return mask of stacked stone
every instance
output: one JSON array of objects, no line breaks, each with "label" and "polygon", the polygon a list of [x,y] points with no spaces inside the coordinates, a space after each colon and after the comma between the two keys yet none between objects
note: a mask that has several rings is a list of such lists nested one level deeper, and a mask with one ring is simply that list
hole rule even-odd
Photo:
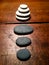
[{"label": "stacked stone", "polygon": [[[20,6],[16,12],[16,18],[19,20],[25,21],[29,19],[30,18],[30,14],[28,6],[25,4],[24,4],[20,5]],[[14,28],[14,33],[20,35],[27,35],[32,33],[33,32],[33,28],[30,26],[25,24],[21,24],[17,26]],[[28,49],[22,49],[18,51],[17,54],[17,58],[22,61],[24,61],[28,60],[31,56],[31,54]],[[16,44],[20,47],[25,47],[30,45],[31,43],[31,39],[27,37],[20,37],[16,40]]]},{"label": "stacked stone", "polygon": [[30,19],[30,14],[28,6],[25,4],[21,4],[16,12],[16,17],[18,20],[25,21],[29,19]]}]

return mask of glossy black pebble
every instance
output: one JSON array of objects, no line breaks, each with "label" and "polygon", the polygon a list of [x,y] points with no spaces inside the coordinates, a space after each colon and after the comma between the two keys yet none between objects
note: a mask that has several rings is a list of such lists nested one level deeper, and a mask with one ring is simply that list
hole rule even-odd
[{"label": "glossy black pebble", "polygon": [[14,32],[15,34],[24,35],[29,34],[33,32],[33,28],[31,26],[22,24],[20,25],[19,25],[14,28]]},{"label": "glossy black pebble", "polygon": [[29,50],[26,49],[22,49],[17,52],[17,57],[19,60],[24,61],[28,60],[31,56],[31,55],[29,51]]},{"label": "glossy black pebble", "polygon": [[31,44],[31,42],[30,38],[24,37],[20,37],[16,40],[16,44],[21,47],[27,46]]}]

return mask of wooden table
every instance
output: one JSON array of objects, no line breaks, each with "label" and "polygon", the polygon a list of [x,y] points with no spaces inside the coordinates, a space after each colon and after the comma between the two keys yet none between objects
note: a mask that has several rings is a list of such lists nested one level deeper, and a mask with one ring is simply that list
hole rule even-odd
[{"label": "wooden table", "polygon": [[49,2],[40,2],[36,1],[38,2],[28,1],[30,2],[26,1],[20,1],[22,0],[15,2],[10,3],[12,2],[8,2],[0,3],[0,23],[19,23],[19,21],[17,21],[15,16],[17,15],[15,14],[20,4],[23,3],[27,4],[30,9],[31,15],[31,19],[28,21],[26,22],[49,22]]},{"label": "wooden table", "polygon": [[[34,32],[32,34],[26,35],[25,36],[25,37],[29,37],[32,41],[31,45],[27,47],[26,48],[30,51],[31,55],[31,57],[28,61],[24,62],[18,60],[16,56],[17,51],[21,49],[24,49],[22,48],[17,46],[15,42],[18,37],[22,37],[19,35],[14,34],[13,30],[15,26],[20,25],[18,24],[10,24],[4,25],[6,24],[1,24],[0,27],[0,65],[31,65],[29,64],[34,65],[41,65],[39,64],[43,65],[47,65],[45,64],[49,65],[49,24],[27,24],[25,25],[29,25],[33,27],[34,28]],[[25,47],[24,46],[24,48],[25,48]]]},{"label": "wooden table", "polygon": [[[13,2],[6,2],[6,1],[4,2],[0,2],[0,65],[49,65],[49,2],[45,2],[43,1],[41,2],[39,1],[35,2],[37,1],[34,2],[31,0],[28,1],[28,0],[26,2],[23,0],[24,1]],[[23,49],[24,48],[19,47],[17,46],[15,42],[18,37],[21,37],[21,35],[18,35],[14,34],[13,30],[15,26],[17,26],[21,24],[16,24],[14,23],[18,23],[20,22],[16,20],[15,16],[15,12],[20,4],[21,3],[25,3],[29,6],[31,13],[31,19],[27,22],[32,22],[32,24],[28,23],[30,24],[25,24],[31,26],[34,28],[34,32],[32,34],[26,35],[22,35],[25,37],[29,37],[32,41],[31,45],[26,47],[23,47],[26,48],[30,51],[31,55],[31,58],[27,61],[24,62],[17,59],[16,54],[18,50]],[[19,4],[17,3],[19,2]]]}]

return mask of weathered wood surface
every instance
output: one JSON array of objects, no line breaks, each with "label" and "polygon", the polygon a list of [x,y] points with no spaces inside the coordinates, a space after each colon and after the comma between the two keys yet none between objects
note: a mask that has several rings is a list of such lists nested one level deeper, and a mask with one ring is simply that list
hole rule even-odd
[{"label": "weathered wood surface", "polygon": [[[31,58],[28,61],[23,62],[17,59],[16,54],[18,50],[23,49],[23,48],[19,47],[15,44],[15,42],[17,38],[20,37],[20,35],[16,35],[16,34],[14,34],[13,30],[15,26],[19,25],[19,24],[7,24],[6,26],[5,24],[0,24],[0,65],[49,65],[49,24],[26,24],[32,26],[34,28],[34,32],[32,34],[29,34],[29,35],[25,35],[25,37],[29,37],[32,40],[32,42],[30,46],[26,47],[30,52],[31,53]],[[25,47],[24,48],[25,48]]]},{"label": "weathered wood surface", "polygon": [[[0,2],[0,23],[18,23],[20,21],[17,21],[15,16],[17,15],[15,13],[18,8],[20,4],[24,3],[27,4],[30,9],[31,15],[31,19],[27,22],[49,22],[49,2],[40,1],[42,2],[39,1],[35,2],[37,1],[33,2],[35,0],[31,1],[33,0],[25,1],[24,0],[22,1],[20,0],[19,2],[18,0],[15,2]],[[48,0],[46,0],[46,1],[47,1]]]},{"label": "weathered wood surface", "polygon": [[17,21],[15,17],[15,13],[18,7],[21,3],[23,3],[27,4],[30,9],[31,15],[31,19],[27,22],[49,22],[49,0],[0,0],[0,24],[1,22],[0,27],[0,65],[49,65],[49,23],[45,24],[47,23],[37,24],[27,24],[25,25],[29,25],[33,27],[34,27],[34,32],[33,33],[29,35],[25,35],[25,37],[29,37],[32,41],[32,44],[30,46],[26,47],[30,52],[31,53],[31,57],[28,61],[24,62],[21,61],[17,59],[16,54],[18,50],[23,49],[23,48],[18,47],[15,43],[16,39],[21,36],[19,35],[14,34],[13,30],[15,26],[20,25],[18,24],[3,24],[6,23],[17,23],[20,21]]}]

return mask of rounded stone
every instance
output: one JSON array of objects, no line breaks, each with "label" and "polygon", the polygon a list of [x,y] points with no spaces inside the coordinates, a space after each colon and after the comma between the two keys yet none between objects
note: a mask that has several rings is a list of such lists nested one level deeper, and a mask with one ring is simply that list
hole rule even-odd
[{"label": "rounded stone", "polygon": [[27,46],[31,44],[31,39],[26,37],[20,37],[16,40],[16,44],[21,47],[23,47]]},{"label": "rounded stone", "polygon": [[33,32],[33,28],[31,26],[23,24],[19,25],[14,28],[14,33],[19,35],[23,35],[30,34]]},{"label": "rounded stone", "polygon": [[28,49],[22,49],[18,51],[17,54],[17,58],[22,61],[23,61],[30,60],[28,59],[32,56],[31,55]]},{"label": "rounded stone", "polygon": [[22,4],[21,3],[20,8],[25,9],[28,7],[26,4]]},{"label": "rounded stone", "polygon": [[31,17],[27,16],[29,17],[21,17],[23,16],[19,17],[21,16],[16,16],[16,20],[17,19],[21,21],[25,21],[29,19]]},{"label": "rounded stone", "polygon": [[23,14],[25,13],[21,13],[18,11],[16,11],[16,15],[20,16],[25,17],[30,15],[30,12]]},{"label": "rounded stone", "polygon": [[21,9],[19,6],[18,11],[22,13],[26,13],[29,12],[29,8],[25,9]]}]

